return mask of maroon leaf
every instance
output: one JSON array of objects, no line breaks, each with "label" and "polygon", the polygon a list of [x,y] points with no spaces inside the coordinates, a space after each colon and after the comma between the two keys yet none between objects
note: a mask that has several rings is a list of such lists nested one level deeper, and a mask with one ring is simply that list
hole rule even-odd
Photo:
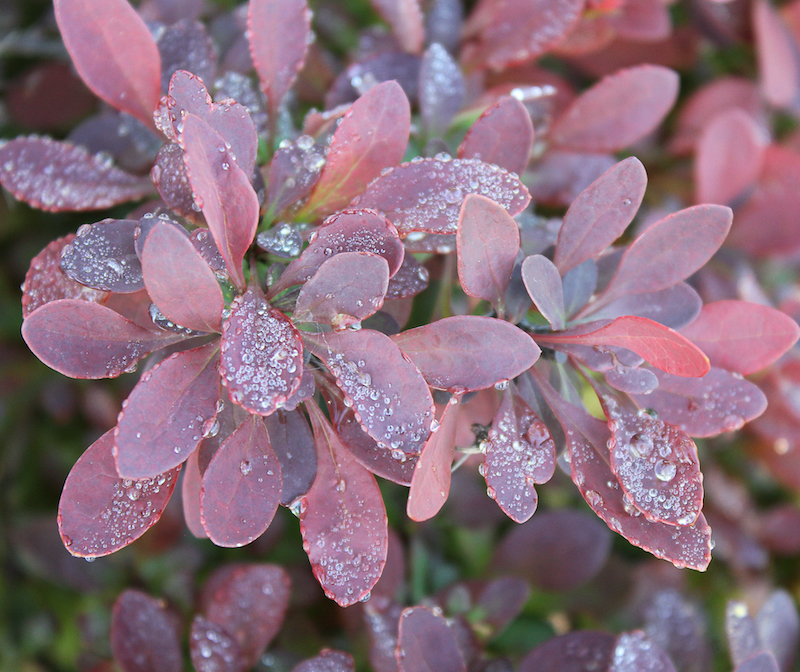
[{"label": "maroon leaf", "polygon": [[259,218],[259,202],[248,177],[236,163],[223,138],[205,122],[193,114],[186,114],[182,142],[188,174],[196,202],[201,208],[216,243],[225,261],[230,276],[238,288],[243,289],[245,285],[242,267],[243,257],[253,240]]},{"label": "maroon leaf", "polygon": [[236,641],[225,631],[223,627],[207,619],[200,615],[196,615],[192,623],[189,645],[192,662],[197,672],[242,672],[247,669],[247,665]]},{"label": "maroon leaf", "polygon": [[187,460],[183,469],[183,477],[181,487],[182,504],[185,523],[194,537],[204,540],[208,536],[203,528],[200,516],[199,500],[202,476],[199,467],[199,454],[202,448],[198,448]]},{"label": "maroon leaf", "polygon": [[326,149],[323,145],[315,143],[309,135],[302,135],[294,142],[277,149],[270,164],[269,180],[265,205],[267,210],[277,215],[283,212],[287,207],[308,195],[316,183],[325,164]]},{"label": "maroon leaf", "polygon": [[562,279],[557,268],[548,258],[541,255],[532,255],[525,258],[521,267],[522,279],[530,297],[537,309],[556,331],[565,329],[566,319]]},{"label": "maroon leaf", "polygon": [[107,555],[130,544],[158,521],[175,487],[179,468],[151,478],[137,481],[119,478],[112,452],[114,441],[111,429],[88,448],[71,469],[64,486],[59,504],[58,519],[59,531],[65,546],[73,555],[81,557],[99,557]]},{"label": "maroon leaf", "polygon": [[152,352],[183,339],[182,335],[167,332],[157,333],[146,330],[110,309],[91,302],[75,299],[64,299],[49,302],[29,314],[22,325],[22,336],[28,346],[38,358],[48,366],[64,375],[75,378],[114,378],[135,367],[137,362]]},{"label": "maroon leaf", "polygon": [[388,24],[403,50],[416,54],[421,51],[425,34],[423,23],[423,16],[418,0],[371,0],[374,7]]},{"label": "maroon leaf", "polygon": [[198,221],[200,213],[200,209],[195,202],[189,182],[183,149],[176,142],[168,142],[162,146],[157,155],[150,174],[153,183],[162,199],[172,211],[193,221]]},{"label": "maroon leaf", "polygon": [[478,159],[487,163],[494,164],[512,173],[521,174],[528,164],[534,137],[534,130],[530,115],[524,105],[517,99],[511,96],[504,96],[496,103],[487,109],[470,128],[458,149],[458,157]]},{"label": "maroon leaf", "polygon": [[617,638],[609,672],[639,672],[644,669],[653,672],[675,672],[675,668],[666,653],[650,641],[642,631],[634,631],[629,633],[623,633]]},{"label": "maroon leaf", "polygon": [[532,366],[539,357],[540,350],[531,337],[515,326],[498,319],[476,316],[455,316],[436,321],[401,333],[393,337],[394,341],[420,370],[428,383],[433,387],[459,393],[488,388],[500,382],[512,379]]},{"label": "maroon leaf", "polygon": [[767,2],[761,0],[752,4],[752,23],[758,60],[760,87],[762,94],[770,104],[780,108],[792,108],[796,106],[800,95],[800,65],[798,61],[798,44],[778,12]]},{"label": "maroon leaf", "polygon": [[550,141],[560,148],[591,152],[615,152],[631,145],[646,136],[658,126],[673,106],[678,95],[679,81],[677,73],[667,68],[647,64],[624,69],[604,78],[579,96],[555,122],[549,133]]},{"label": "maroon leaf", "polygon": [[530,201],[530,195],[519,179],[500,168],[475,159],[432,158],[412,161],[385,172],[371,183],[360,197],[353,202],[359,207],[374,208],[380,211],[392,221],[402,236],[415,231],[451,234],[456,233],[462,201],[469,194],[483,195],[501,205],[512,217],[520,213]]},{"label": "maroon leaf", "polygon": [[106,155],[92,155],[81,147],[45,138],[32,136],[17,138],[0,145],[0,183],[18,199],[34,207],[53,212],[66,211],[81,211],[107,208],[125,202],[139,199],[152,193],[152,183],[146,178],[131,175],[116,168]]},{"label": "maroon leaf", "polygon": [[425,290],[429,283],[429,273],[427,269],[419,263],[415,257],[407,251],[403,259],[402,264],[396,273],[389,279],[385,300],[411,298]]},{"label": "maroon leaf", "polygon": [[168,611],[164,602],[136,590],[125,590],[115,602],[111,617],[111,631],[110,640],[112,653],[116,662],[124,672],[182,672],[184,668],[177,623],[173,615]]},{"label": "maroon leaf", "polygon": [[458,267],[459,279],[464,290],[470,296],[487,300],[497,307],[501,317],[503,312],[503,301],[519,248],[519,230],[517,224],[501,205],[488,198],[474,194],[468,194],[462,203],[457,229]]},{"label": "maroon leaf", "polygon": [[466,666],[454,632],[442,616],[425,607],[416,607],[403,610],[400,620],[398,642],[396,656],[401,672],[466,672]]},{"label": "maroon leaf", "polygon": [[308,491],[315,477],[317,469],[313,435],[307,421],[300,410],[287,411],[279,410],[277,412],[264,418],[271,446],[279,461],[282,479],[281,505],[288,506]]},{"label": "maroon leaf", "polygon": [[[460,109],[466,93],[464,79],[459,66],[442,45],[434,43],[425,51],[420,69],[419,102],[421,120],[428,137],[437,137],[443,135]],[[411,0],[415,5],[417,0]],[[390,3],[383,0],[384,4]],[[470,158],[482,158],[478,156]]]},{"label": "maroon leaf", "polygon": [[559,230],[554,262],[562,274],[596,256],[610,245],[622,234],[633,219],[642,201],[647,183],[647,176],[643,165],[636,157],[629,157],[608,170],[582,191],[569,208]]},{"label": "maroon leaf", "polygon": [[627,315],[647,318],[676,330],[680,330],[695,319],[700,313],[703,304],[702,299],[695,289],[683,281],[666,289],[655,292],[624,296],[596,309],[592,306],[581,312],[582,318],[591,315],[593,319],[611,319]]},{"label": "maroon leaf", "polygon": [[217,371],[219,343],[214,342],[202,347],[176,353],[144,373],[126,401],[114,431],[115,441],[114,453],[119,474],[126,478],[149,478],[181,464],[196,448],[214,423],[217,414],[216,403],[220,395],[220,383]]},{"label": "maroon leaf", "polygon": [[292,672],[355,672],[355,666],[354,661],[351,655],[341,652],[328,649],[323,649],[319,655],[303,662],[293,668]]},{"label": "maroon leaf", "polygon": [[281,312],[271,307],[259,290],[252,288],[231,303],[231,312],[223,327],[221,351],[220,374],[232,400],[250,412],[262,415],[269,415],[282,406],[299,387],[303,373],[303,346],[299,333],[290,320]]},{"label": "maroon leaf", "polygon": [[458,427],[457,422],[460,396],[453,396],[446,405],[442,413],[440,425],[424,445],[413,472],[407,504],[407,513],[410,519],[420,522],[432,518],[441,509],[448,497],[451,483],[451,468],[455,452],[455,435]]},{"label": "maroon leaf", "polygon": [[187,236],[168,223],[159,222],[148,235],[142,253],[142,264],[144,283],[151,298],[165,316],[177,324],[197,331],[220,332],[222,327],[222,312],[225,306],[221,289],[214,273]]},{"label": "maroon leaf", "polygon": [[314,574],[328,597],[343,607],[349,606],[368,596],[382,572],[387,557],[387,518],[381,494],[373,476],[350,456],[316,405],[309,403],[308,408],[316,440],[318,469],[316,479],[307,494],[303,497],[300,512],[300,523],[304,549],[308,555]]},{"label": "maroon leaf", "polygon": [[587,670],[608,670],[614,654],[615,638],[611,634],[589,631],[575,631],[554,638],[532,650],[520,663],[518,672],[583,672]]},{"label": "maroon leaf", "polygon": [[54,0],[55,16],[65,45],[81,78],[93,92],[113,107],[128,113],[152,127],[154,111],[159,100],[161,71],[161,62],[157,46],[149,30],[142,19],[126,0]]}]

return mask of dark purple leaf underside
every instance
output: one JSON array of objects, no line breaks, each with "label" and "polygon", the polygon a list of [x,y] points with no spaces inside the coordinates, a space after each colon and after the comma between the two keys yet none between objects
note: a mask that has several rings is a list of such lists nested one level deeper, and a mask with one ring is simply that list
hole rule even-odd
[{"label": "dark purple leaf underside", "polygon": [[412,298],[427,288],[429,281],[429,272],[412,254],[406,251],[402,264],[396,273],[389,280],[385,299],[395,299]]},{"label": "dark purple leaf underside", "polygon": [[225,265],[225,261],[216,245],[213,236],[207,228],[198,228],[191,233],[190,238],[195,248],[218,277],[227,277],[227,270]]},{"label": "dark purple leaf underside", "polygon": [[468,194],[463,202],[457,227],[458,275],[463,289],[470,296],[487,300],[501,310],[503,302],[519,248],[520,241],[518,225],[504,208],[491,199],[475,194]]},{"label": "dark purple leaf underside", "polygon": [[387,518],[381,494],[373,475],[356,462],[346,450],[316,405],[309,404],[308,408],[316,440],[318,469],[316,479],[302,500],[300,522],[304,548],[309,557],[314,574],[328,597],[344,608],[354,604],[369,594],[382,573],[387,555]]},{"label": "dark purple leaf underside", "polygon": [[299,497],[307,492],[314,480],[317,469],[313,434],[302,412],[298,410],[280,411],[264,418],[271,446],[280,463],[282,479],[281,505],[288,506]]},{"label": "dark purple leaf underside", "polygon": [[300,386],[303,372],[303,346],[299,333],[290,320],[281,312],[271,307],[258,290],[252,288],[231,303],[231,314],[224,324],[222,336],[220,374],[232,400],[250,412],[262,415],[269,415],[282,406]]},{"label": "dark purple leaf underside", "polygon": [[326,148],[322,145],[315,143],[310,136],[302,136],[293,143],[276,150],[271,160],[265,207],[277,216],[286,208],[309,194],[319,178],[321,169],[325,164]]},{"label": "dark purple leaf underside", "polygon": [[159,101],[161,73],[161,60],[155,41],[143,20],[126,0],[54,0],[55,15],[63,41],[81,78],[93,92],[113,107],[130,114],[149,126],[153,126],[153,113]]},{"label": "dark purple leaf underside", "polygon": [[640,630],[627,633],[623,633],[617,638],[609,672],[640,672],[644,670],[651,672],[675,672],[675,667],[665,652],[649,640],[647,636]]},{"label": "dark purple leaf underside", "polygon": [[28,346],[39,359],[50,367],[66,376],[74,378],[114,378],[135,366],[137,362],[152,352],[182,339],[180,335],[166,332],[156,333],[145,329],[110,309],[92,302],[75,299],[64,299],[50,302],[30,313],[23,323],[22,336]]},{"label": "dark purple leaf underside", "polygon": [[635,216],[646,190],[647,176],[643,165],[636,157],[629,157],[608,170],[578,195],[569,208],[559,231],[554,261],[560,272],[564,274],[587,260],[595,257],[615,241],[625,230]]},{"label": "dark purple leaf underside", "polygon": [[324,649],[318,656],[307,660],[299,664],[293,668],[292,672],[355,672],[355,666],[353,658],[350,654],[345,653],[328,649]]},{"label": "dark purple leaf underside", "polygon": [[633,144],[650,133],[661,123],[676,101],[679,87],[679,78],[677,72],[661,66],[646,64],[621,70],[601,80],[578,97],[553,125],[548,136],[552,143],[559,148],[597,153],[618,151]]},{"label": "dark purple leaf underside", "polygon": [[608,671],[614,654],[615,638],[612,634],[590,631],[575,631],[554,638],[532,650],[520,663],[518,672],[585,672],[589,670]]},{"label": "dark purple leaf underside", "polygon": [[247,664],[240,650],[237,642],[225,631],[224,627],[209,620],[200,615],[196,615],[192,622],[189,644],[190,656],[196,672],[242,672],[247,669]]},{"label": "dark purple leaf underside", "polygon": [[566,323],[566,318],[564,302],[564,294],[561,276],[555,265],[546,257],[537,254],[526,257],[523,262],[521,268],[522,279],[530,297],[537,309],[555,331],[563,330]]},{"label": "dark purple leaf underside", "polygon": [[455,452],[455,437],[458,427],[457,422],[460,400],[460,396],[454,396],[445,406],[438,430],[430,436],[423,448],[414,470],[407,503],[407,513],[410,519],[419,522],[432,518],[441,508],[448,498],[451,481],[451,468]]},{"label": "dark purple leaf underside", "polygon": [[199,208],[195,202],[189,182],[184,156],[184,152],[178,143],[170,142],[163,145],[158,152],[150,174],[153,183],[162,199],[172,211],[195,222],[201,218]]},{"label": "dark purple leaf underside", "polygon": [[110,642],[114,660],[124,672],[182,672],[184,668],[179,634],[176,621],[164,602],[136,590],[127,590],[119,596],[114,605],[111,616]]},{"label": "dark purple leaf underside", "polygon": [[416,365],[430,386],[454,392],[465,392],[488,388],[500,382],[512,379],[532,366],[539,357],[540,350],[531,337],[516,326],[498,319],[476,316],[455,316],[436,321],[424,326],[402,332],[392,338],[400,348]]},{"label": "dark purple leaf underside", "polygon": [[0,146],[0,183],[18,199],[34,207],[51,212],[96,210],[139,199],[152,193],[153,187],[149,179],[128,174],[113,166],[113,162],[101,154],[93,155],[81,147],[45,138],[30,136],[11,140]]},{"label": "dark purple leaf underside", "polygon": [[448,49],[452,53],[456,53],[459,46],[464,10],[459,0],[433,0],[429,3],[426,18],[426,33],[430,43],[438,42]]},{"label": "dark purple leaf underside", "polygon": [[465,82],[459,66],[442,45],[434,43],[425,51],[420,69],[419,98],[420,115],[428,137],[439,137],[447,131],[451,122],[461,108],[465,94]]},{"label": "dark purple leaf underside", "polygon": [[280,464],[271,446],[266,427],[260,415],[249,415],[245,421],[224,441],[210,462],[203,476],[200,498],[201,521],[210,539],[217,545],[227,547],[239,547],[250,543],[263,534],[271,522],[277,509],[282,491],[282,481]]},{"label": "dark purple leaf underside", "polygon": [[66,548],[74,555],[81,557],[98,557],[107,555],[130,544],[159,520],[177,482],[178,468],[143,481],[124,480],[118,475],[113,454],[113,431],[110,430],[88,448],[71,469],[64,486],[59,504],[58,521],[60,534]]},{"label": "dark purple leaf underside", "polygon": [[494,164],[512,173],[522,174],[529,161],[534,135],[534,130],[530,115],[524,105],[513,96],[505,96],[486,110],[470,128],[458,149],[458,157],[478,159],[487,163]]},{"label": "dark purple leaf underside", "polygon": [[520,180],[501,168],[475,159],[444,159],[430,158],[405,163],[386,172],[371,183],[360,197],[353,202],[359,207],[374,208],[380,211],[392,221],[402,236],[415,231],[431,233],[453,234],[457,231],[461,204],[467,194],[476,194],[485,196],[501,205],[512,217],[520,213],[530,201],[530,194]]},{"label": "dark purple leaf underside", "polygon": [[147,236],[142,255],[142,265],[145,285],[151,298],[162,313],[176,324],[198,331],[221,332],[222,312],[225,306],[221,289],[214,273],[187,236],[168,223],[161,222]]},{"label": "dark purple leaf underside", "polygon": [[442,615],[438,615],[426,607],[415,607],[404,610],[400,618],[399,633],[396,656],[400,672],[466,672],[466,665],[454,632],[449,626]]},{"label": "dark purple leaf underside", "polygon": [[548,149],[544,157],[531,167],[531,174],[528,182],[532,195],[536,202],[546,203],[561,206],[569,206],[580,194],[588,186],[616,163],[614,157],[607,154],[598,154],[553,150]]},{"label": "dark purple leaf underside", "polygon": [[694,320],[700,313],[703,304],[702,299],[695,289],[684,282],[680,282],[666,289],[655,292],[634,295],[628,294],[600,308],[596,311],[589,307],[587,311],[580,313],[583,317],[591,315],[593,319],[612,319],[627,315],[647,318],[676,330],[680,330]]},{"label": "dark purple leaf underside", "polygon": [[217,50],[214,42],[203,24],[184,15],[173,21],[167,20],[165,29],[159,31],[157,42],[162,64],[161,83],[161,90],[167,92],[172,75],[180,69],[194,73],[205,82],[214,82],[217,64]]},{"label": "dark purple leaf underside", "polygon": [[371,0],[372,5],[389,25],[393,33],[403,50],[415,54],[419,53],[422,49],[425,33],[423,22],[423,15],[420,7],[419,0]]},{"label": "dark purple leaf underside", "polygon": [[199,467],[199,453],[201,449],[197,449],[187,460],[183,469],[183,477],[181,485],[182,506],[185,522],[192,535],[199,539],[204,539],[208,537],[201,523],[199,503],[201,482],[202,477]]}]

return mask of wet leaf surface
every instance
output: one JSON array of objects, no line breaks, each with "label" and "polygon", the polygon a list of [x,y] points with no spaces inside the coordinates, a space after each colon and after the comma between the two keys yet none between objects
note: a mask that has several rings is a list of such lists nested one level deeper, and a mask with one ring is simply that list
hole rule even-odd
[{"label": "wet leaf surface", "polygon": [[158,34],[157,44],[161,60],[161,91],[167,91],[174,71],[183,70],[193,73],[205,82],[213,82],[216,72],[217,52],[214,42],[202,23],[185,17],[170,23]]},{"label": "wet leaf surface", "polygon": [[725,626],[731,658],[734,665],[738,666],[748,659],[756,655],[764,649],[755,619],[750,616],[746,605],[742,602],[730,600],[727,605],[725,617]]},{"label": "wet leaf surface", "polygon": [[404,610],[400,619],[398,642],[396,656],[401,672],[465,672],[467,668],[454,633],[440,613],[436,613],[425,607],[415,607]]},{"label": "wet leaf surface", "polygon": [[589,669],[608,670],[614,654],[615,638],[612,634],[590,631],[577,631],[556,637],[533,649],[521,662],[518,672],[584,672]]},{"label": "wet leaf surface", "polygon": [[177,142],[167,142],[159,150],[150,173],[152,181],[161,197],[170,209],[176,213],[192,221],[196,221],[201,218],[200,208],[196,205],[188,177],[183,150]]},{"label": "wet leaf surface", "polygon": [[197,672],[243,672],[247,667],[236,641],[219,625],[208,620],[200,615],[196,615],[192,623],[189,644],[190,655],[194,666]]},{"label": "wet leaf surface", "polygon": [[707,629],[706,620],[701,610],[673,589],[666,588],[657,592],[645,607],[643,614],[645,622],[643,628],[649,639],[668,654],[678,670],[685,672],[702,672],[709,668],[711,652],[706,637]]},{"label": "wet leaf surface", "polygon": [[385,298],[388,300],[397,299],[412,298],[427,288],[429,281],[429,272],[414,256],[407,251],[403,259],[402,264],[395,274],[391,277],[388,284]]},{"label": "wet leaf surface", "polygon": [[271,446],[280,463],[282,478],[282,490],[280,500],[281,505],[288,506],[309,489],[316,475],[316,454],[313,435],[307,421],[300,410],[287,411],[279,410],[277,412],[264,418]]},{"label": "wet leaf surface", "polygon": [[310,136],[302,135],[294,142],[278,148],[272,158],[267,189],[266,208],[276,214],[282,213],[287,207],[305,197],[309,194],[318,180],[322,169],[326,161],[326,149],[323,145],[316,143]]},{"label": "wet leaf surface", "polygon": [[[455,116],[461,108],[466,93],[464,79],[459,66],[442,45],[433,42],[428,48],[423,56],[420,72],[419,101],[421,119],[428,137],[438,137],[446,132]],[[415,4],[417,0],[409,0]],[[479,155],[471,158],[481,158]]]},{"label": "wet leaf surface", "polygon": [[642,631],[634,631],[629,633],[623,633],[617,638],[612,661],[608,672],[675,672],[675,668],[666,653],[651,642]]}]

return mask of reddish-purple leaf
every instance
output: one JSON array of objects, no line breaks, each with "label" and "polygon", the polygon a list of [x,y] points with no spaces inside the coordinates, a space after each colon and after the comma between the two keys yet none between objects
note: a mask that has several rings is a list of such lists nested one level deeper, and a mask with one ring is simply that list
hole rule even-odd
[{"label": "reddish-purple leaf", "polygon": [[743,662],[736,667],[734,672],[780,672],[780,668],[774,655],[767,651],[763,651],[743,661]]},{"label": "reddish-purple leaf", "polygon": [[747,607],[744,603],[732,600],[727,603],[725,625],[732,662],[738,666],[746,660],[764,650],[760,637],[755,619],[749,615]]},{"label": "reddish-purple leaf", "polygon": [[182,505],[185,522],[191,533],[198,539],[203,539],[208,537],[203,527],[200,516],[199,500],[202,476],[199,467],[199,454],[201,449],[197,449],[187,460],[183,469],[183,477],[181,487]]},{"label": "reddish-purple leaf", "polygon": [[258,289],[252,287],[231,304],[231,313],[224,323],[222,336],[220,374],[232,400],[250,412],[262,415],[269,415],[282,406],[299,387],[303,373],[303,345],[299,333],[290,320],[281,312],[271,307]]},{"label": "reddish-purple leaf", "polygon": [[567,207],[595,180],[616,164],[614,157],[606,154],[594,154],[568,151],[548,150],[544,157],[531,168],[530,177],[526,179],[535,202]]},{"label": "reddish-purple leaf", "polygon": [[483,195],[501,205],[512,217],[520,213],[530,202],[530,195],[520,180],[503,169],[476,159],[458,159],[430,158],[405,163],[384,173],[370,184],[361,196],[353,202],[359,207],[374,208],[380,211],[394,223],[401,235],[418,232],[453,234],[457,232],[462,201],[469,194]]},{"label": "reddish-purple leaf", "polygon": [[114,378],[135,367],[137,362],[152,352],[183,339],[182,335],[165,332],[157,333],[145,329],[110,309],[92,302],[75,299],[64,299],[50,302],[30,313],[23,323],[22,336],[28,346],[38,358],[48,366],[64,375],[74,378]]},{"label": "reddish-purple leaf", "polygon": [[316,479],[308,492],[302,499],[300,511],[300,523],[304,549],[308,555],[314,574],[328,597],[344,608],[354,604],[368,595],[381,575],[387,556],[387,517],[381,494],[374,477],[348,453],[316,405],[309,403],[308,408],[316,440],[318,469]]},{"label": "reddish-purple leaf", "polygon": [[643,165],[636,157],[629,157],[608,170],[583,190],[568,209],[559,232],[554,261],[562,275],[587,260],[595,257],[609,246],[622,234],[633,219],[642,201],[647,183],[647,176]]},{"label": "reddish-purple leaf", "polygon": [[534,130],[530,115],[522,102],[511,96],[504,96],[496,103],[487,109],[470,128],[458,149],[458,158],[472,158],[496,165],[512,173],[521,174],[528,164],[534,137]]},{"label": "reddish-purple leaf", "polygon": [[288,506],[299,497],[308,491],[315,477],[317,469],[313,435],[307,421],[300,410],[287,411],[279,410],[277,412],[264,418],[271,446],[280,463],[282,479],[281,505]]},{"label": "reddish-purple leaf", "polygon": [[323,649],[319,655],[303,662],[293,668],[292,672],[355,672],[355,665],[352,656],[346,653],[341,652],[328,649]]},{"label": "reddish-purple leaf", "polygon": [[205,228],[198,228],[191,233],[190,238],[195,248],[218,277],[227,278],[227,271],[224,260],[214,241],[213,235],[209,235],[209,229]]},{"label": "reddish-purple leaf", "polygon": [[289,91],[305,61],[311,34],[311,15],[306,0],[253,0],[249,3],[247,24],[249,35],[249,47],[251,56],[260,80],[261,86],[267,97],[271,115],[275,118],[285,94]]},{"label": "reddish-purple leaf", "polygon": [[627,294],[595,310],[593,304],[579,314],[583,317],[591,315],[593,319],[613,319],[625,315],[647,318],[674,329],[679,330],[691,322],[699,315],[703,305],[702,299],[695,289],[683,281],[666,289],[642,294]]},{"label": "reddish-purple leaf", "polygon": [[389,279],[385,300],[412,298],[427,288],[429,281],[429,272],[413,255],[406,251],[402,265],[395,274]]},{"label": "reddish-purple leaf", "polygon": [[277,149],[272,157],[265,205],[268,212],[278,215],[284,211],[287,207],[308,195],[318,180],[322,169],[325,164],[326,149],[323,145],[316,143],[310,136],[302,135],[294,142]]},{"label": "reddish-purple leaf", "polygon": [[738,300],[724,300],[705,305],[697,319],[681,330],[683,334],[702,349],[713,365],[748,376],[766,367],[779,358],[795,344],[800,336],[800,328],[795,321],[785,314],[768,306]]},{"label": "reddish-purple leaf", "polygon": [[519,248],[520,238],[517,224],[501,205],[490,199],[476,194],[468,194],[462,204],[457,227],[458,274],[463,290],[470,296],[487,300],[497,307],[502,316],[503,301]]},{"label": "reddish-purple leaf", "polygon": [[162,313],[176,324],[198,331],[221,332],[222,312],[225,306],[221,289],[214,273],[196,249],[189,238],[168,223],[160,222],[148,233],[142,256],[144,283],[151,298]]},{"label": "reddish-purple leaf", "polygon": [[554,638],[532,650],[520,663],[518,672],[585,672],[589,670],[608,671],[614,654],[615,638],[612,634],[589,631],[575,631]]},{"label": "reddish-purple leaf", "polygon": [[548,135],[552,144],[564,149],[592,152],[616,152],[633,144],[655,130],[673,106],[678,95],[679,81],[678,73],[660,66],[647,64],[624,69],[604,78],[579,96],[555,122]]},{"label": "reddish-purple leaf", "polygon": [[194,666],[197,672],[244,672],[248,667],[236,641],[225,631],[224,627],[209,620],[200,615],[196,615],[192,623],[189,643],[190,655]]},{"label": "reddish-purple leaf", "polygon": [[695,604],[689,601],[673,588],[668,587],[655,592],[642,609],[644,622],[643,629],[651,640],[667,653],[678,669],[684,672],[703,672],[711,667],[711,651],[707,636],[707,626],[705,616]]},{"label": "reddish-purple leaf", "polygon": [[332,325],[337,330],[359,323],[380,309],[383,304],[389,281],[389,269],[385,258],[369,252],[345,252],[333,256],[323,263],[314,275],[301,288],[292,318],[295,323],[310,322],[319,322]]},{"label": "reddish-purple leaf", "polygon": [[399,633],[396,656],[400,672],[466,672],[466,665],[455,634],[442,615],[438,615],[426,607],[405,608],[400,618]]},{"label": "reddish-purple leaf", "polygon": [[433,417],[433,400],[424,379],[416,367],[390,338],[379,332],[367,330],[305,334],[309,349],[322,360],[335,377],[347,404],[351,406],[356,418],[365,430],[381,447],[411,455],[418,454],[430,434]]},{"label": "reddish-purple leaf", "polygon": [[179,625],[174,615],[168,611],[164,602],[136,590],[125,590],[115,602],[111,617],[110,645],[115,661],[124,672],[183,672],[183,660],[179,635]]},{"label": "reddish-purple leaf", "polygon": [[760,0],[752,4],[752,24],[758,60],[760,87],[762,94],[770,104],[780,108],[796,109],[800,92],[800,63],[796,39],[792,34],[776,9],[764,0]]},{"label": "reddish-purple leaf", "polygon": [[81,147],[45,138],[31,136],[18,138],[0,145],[0,183],[18,199],[34,207],[53,212],[103,209],[125,202],[139,199],[152,193],[153,187],[149,179],[131,175],[116,168],[107,156],[100,154],[92,155]]},{"label": "reddish-purple leaf", "polygon": [[540,350],[531,337],[514,325],[498,319],[478,316],[454,316],[403,332],[393,337],[394,341],[420,370],[428,383],[433,387],[460,393],[488,388],[500,382],[512,379],[532,366],[539,357]]},{"label": "reddish-purple leaf", "polygon": [[135,481],[119,478],[113,454],[113,431],[109,430],[85,451],[72,468],[66,480],[59,503],[58,520],[60,534],[66,548],[74,555],[81,557],[99,557],[107,555],[130,544],[158,521],[171,495],[177,480],[179,468],[148,479]]},{"label": "reddish-purple leaf", "polygon": [[[442,45],[434,43],[425,51],[420,69],[419,102],[421,120],[428,137],[439,137],[446,133],[453,119],[461,108],[466,93],[464,79],[459,66]],[[411,0],[415,5],[417,0]],[[471,158],[482,158],[478,156]]]},{"label": "reddish-purple leaf", "polygon": [[364,625],[369,642],[369,660],[374,672],[398,672],[399,668],[395,655],[397,644],[400,616],[403,608],[386,595],[378,593],[377,589],[370,599],[364,606],[363,611]]},{"label": "reddish-purple leaf", "polygon": [[200,209],[196,204],[189,182],[183,149],[176,142],[169,142],[164,144],[158,152],[153,166],[150,172],[150,176],[159,194],[168,207],[177,214],[196,222],[200,217]]},{"label": "reddish-purple leaf", "polygon": [[401,161],[407,145],[410,131],[410,108],[406,95],[394,80],[375,86],[358,99],[344,116],[333,136],[326,163],[310,197],[300,213],[301,217],[316,218],[341,209],[365,189],[370,182],[379,177],[384,169],[395,166]]},{"label": "reddish-purple leaf", "polygon": [[333,120],[341,116],[337,108],[348,104],[377,83],[395,81],[402,89],[411,104],[415,104],[418,96],[419,73],[421,60],[418,56],[399,51],[391,42],[382,51],[366,57],[362,60],[351,65],[340,74],[331,86],[325,97],[325,106],[331,112],[319,114],[319,122],[312,117],[304,130],[316,134],[315,128],[319,128],[318,123]]},{"label": "reddish-purple leaf", "polygon": [[144,21],[126,0],[55,0],[54,5],[56,18],[62,38],[80,76],[90,89],[111,106],[130,114],[149,126],[153,126],[153,113],[158,103],[160,91],[161,61],[156,43]]},{"label": "reddish-purple leaf", "polygon": [[789,670],[793,668],[798,650],[798,636],[800,632],[800,619],[792,597],[785,589],[777,589],[772,593],[755,618],[758,627],[760,638],[767,650],[771,651],[780,665],[780,669]]},{"label": "reddish-purple leaf", "polygon": [[161,58],[161,91],[167,91],[172,77],[176,71],[181,70],[193,73],[205,82],[214,82],[217,65],[217,51],[214,42],[203,24],[187,17],[180,17],[180,19],[172,22],[158,33],[157,44]]},{"label": "reddish-purple leaf", "polygon": [[258,247],[276,256],[286,259],[290,259],[298,256],[301,252],[303,248],[303,237],[299,226],[294,226],[285,222],[278,222],[271,229],[262,232],[257,235],[256,240]]},{"label": "reddish-purple leaf", "polygon": [[243,257],[253,240],[259,218],[259,202],[248,177],[235,161],[223,138],[203,120],[192,114],[187,114],[184,119],[182,142],[188,174],[196,202],[202,210],[218,248],[225,260],[228,272],[235,285],[244,290],[245,285],[242,267]]},{"label": "reddish-purple leaf", "polygon": [[419,0],[371,0],[372,4],[382,17],[389,25],[400,46],[407,52],[417,54],[421,51],[425,35],[422,12],[420,7]]},{"label": "reddish-purple leaf", "polygon": [[529,295],[537,309],[556,331],[563,330],[566,323],[563,288],[561,276],[557,268],[548,258],[541,255],[532,255],[525,258],[521,266],[522,279]]},{"label": "reddish-purple leaf", "polygon": [[644,670],[651,672],[675,672],[675,667],[665,652],[651,642],[642,631],[634,631],[629,633],[622,633],[616,640],[613,657],[608,672],[640,672]]},{"label": "reddish-purple leaf", "polygon": [[155,211],[147,212],[140,218],[134,230],[134,245],[136,254],[141,261],[144,249],[144,245],[150,232],[160,223],[164,223],[172,228],[187,239],[191,239],[191,236],[187,230],[167,212],[161,212],[158,207]]},{"label": "reddish-purple leaf", "polygon": [[455,439],[460,397],[455,395],[445,406],[441,417],[441,421],[437,431],[433,433],[425,444],[413,472],[407,504],[407,513],[410,519],[420,522],[432,518],[443,506],[449,494],[451,479],[451,468],[455,452]]}]

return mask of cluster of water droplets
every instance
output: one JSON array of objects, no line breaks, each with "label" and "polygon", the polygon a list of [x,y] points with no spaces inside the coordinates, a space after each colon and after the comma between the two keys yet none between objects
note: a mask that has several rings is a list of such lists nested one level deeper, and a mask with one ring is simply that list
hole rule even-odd
[{"label": "cluster of water droplets", "polygon": [[297,228],[286,222],[277,223],[272,229],[259,233],[256,239],[257,245],[262,249],[276,256],[283,258],[293,258],[298,256],[302,250],[303,240],[301,233]]},{"label": "cluster of water droplets", "polygon": [[238,654],[238,645],[234,639],[216,624],[200,617],[195,620],[192,626],[190,647],[193,654],[192,659],[197,672],[219,672],[225,666],[232,666]]}]

